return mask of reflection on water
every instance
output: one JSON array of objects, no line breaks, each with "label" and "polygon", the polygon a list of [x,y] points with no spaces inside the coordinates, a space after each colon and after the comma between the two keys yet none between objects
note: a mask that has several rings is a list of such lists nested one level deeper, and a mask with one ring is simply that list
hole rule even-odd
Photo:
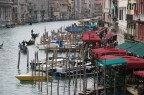
[{"label": "reflection on water", "polygon": [[[47,83],[45,82],[43,82],[43,86],[42,93],[39,89],[38,91],[38,82],[36,82],[36,86],[34,82],[25,81],[21,81],[21,82],[15,78],[16,75],[21,74],[25,74],[31,71],[30,68],[27,68],[27,56],[23,54],[22,53],[20,57],[21,57],[19,69],[17,69],[18,59],[18,52],[19,48],[18,47],[18,43],[23,41],[24,40],[29,40],[31,37],[31,30],[33,29],[35,33],[40,33],[38,38],[36,40],[36,44],[39,43],[40,39],[40,36],[43,35],[45,26],[50,35],[51,30],[55,30],[61,27],[62,26],[66,26],[76,22],[77,21],[61,21],[57,22],[53,22],[41,23],[34,24],[31,26],[27,25],[23,26],[19,26],[14,28],[4,29],[0,29],[0,42],[1,44],[4,40],[4,44],[3,49],[0,49],[0,91],[0,95],[46,95],[46,87]],[[54,77],[52,81],[54,81],[52,83],[53,89],[52,87],[53,94],[51,95],[57,95],[56,88],[57,90],[58,81],[59,79],[59,91],[60,95],[64,95],[63,94],[65,90],[65,95],[73,95],[74,89],[74,83],[75,83],[73,79],[68,80],[70,79],[65,80],[64,78],[60,78]],[[29,51],[29,60],[30,62],[33,58],[34,59],[34,52],[39,50],[33,45],[28,47]],[[78,91],[82,91],[83,87],[83,80],[80,79],[80,77],[77,81],[77,89]],[[88,78],[87,82],[87,87],[92,87],[93,85],[93,78]],[[45,51],[39,51],[39,59],[41,59],[45,57],[46,55]],[[51,81],[48,82],[49,94],[47,95],[50,95],[51,83]],[[61,53],[57,55],[60,56],[64,56],[63,53]],[[49,56],[52,56],[52,53],[49,53]],[[64,91],[64,87],[65,85],[65,89]]]},{"label": "reflection on water", "polygon": [[[34,83],[25,82],[21,82],[15,78],[15,75],[22,74],[24,74],[30,72],[30,69],[27,68],[27,56],[21,53],[21,57],[19,69],[17,69],[18,59],[18,52],[19,48],[18,47],[18,43],[23,41],[24,40],[29,40],[31,37],[31,30],[33,29],[35,33],[39,33],[39,37],[36,39],[36,43],[35,44],[39,43],[40,39],[40,36],[43,35],[45,26],[48,32],[51,32],[51,30],[56,30],[62,26],[67,26],[77,21],[60,21],[58,22],[53,22],[41,23],[33,24],[32,26],[28,25],[22,26],[18,26],[14,28],[1,28],[0,31],[0,45],[4,40],[4,44],[3,49],[0,49],[0,74],[1,72],[0,81],[0,95],[45,95],[45,91],[46,92],[44,89],[43,93],[39,92],[39,90],[34,88],[35,87],[31,85]],[[34,52],[39,50],[33,45],[28,47],[30,56],[29,61],[31,61],[34,57]],[[39,51],[39,57],[40,59],[44,57],[45,57],[45,51]],[[46,85],[46,81],[42,84],[45,86]],[[52,54],[49,54],[49,56],[52,56]]]}]

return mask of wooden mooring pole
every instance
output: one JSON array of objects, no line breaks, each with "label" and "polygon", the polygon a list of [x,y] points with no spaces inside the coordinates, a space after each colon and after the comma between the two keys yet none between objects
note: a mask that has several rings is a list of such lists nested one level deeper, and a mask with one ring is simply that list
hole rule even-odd
[{"label": "wooden mooring pole", "polygon": [[20,49],[18,52],[18,63],[17,68],[19,68],[20,62]]},{"label": "wooden mooring pole", "polygon": [[27,69],[29,66],[29,50],[27,48]]}]

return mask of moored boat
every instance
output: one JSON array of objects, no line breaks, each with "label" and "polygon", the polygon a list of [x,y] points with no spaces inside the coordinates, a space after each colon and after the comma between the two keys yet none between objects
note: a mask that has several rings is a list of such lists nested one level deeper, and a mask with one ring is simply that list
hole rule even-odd
[{"label": "moored boat", "polygon": [[84,73],[84,72],[87,73],[91,73],[93,71],[94,67],[95,66],[92,66],[91,62],[89,62],[83,65],[85,65],[83,68],[82,64],[78,65],[77,64],[79,63],[77,63],[73,66],[71,63],[69,67],[68,65],[67,68],[65,66],[61,67],[57,67],[56,70],[55,75],[58,76],[63,77],[67,76],[65,77],[70,76],[75,76],[79,74],[82,76]]},{"label": "moored boat", "polygon": [[19,43],[19,47],[21,52],[26,53],[27,53],[27,47],[26,46],[21,44],[22,43]]},{"label": "moored boat", "polygon": [[27,46],[30,45],[31,45],[35,44],[35,40],[34,39],[30,39],[32,40],[26,41]]},{"label": "moored boat", "polygon": [[34,75],[30,74],[23,74],[15,76],[18,80],[23,81],[31,81],[36,80],[34,81],[43,80],[48,80],[46,79],[51,80],[52,80],[52,77],[49,75],[46,77],[45,73],[42,77],[42,74],[38,75],[38,72],[36,75],[32,74]]}]

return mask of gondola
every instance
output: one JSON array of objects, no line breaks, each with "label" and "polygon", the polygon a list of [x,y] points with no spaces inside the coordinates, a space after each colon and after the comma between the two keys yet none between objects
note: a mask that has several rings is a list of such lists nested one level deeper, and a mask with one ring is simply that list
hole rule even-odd
[{"label": "gondola", "polygon": [[32,40],[26,41],[27,46],[35,44],[35,40],[31,39]]},{"label": "gondola", "polygon": [[0,45],[0,49],[2,49],[4,42]]},{"label": "gondola", "polygon": [[35,38],[34,39],[39,36],[39,33],[34,33],[30,35],[33,37],[31,38]]},{"label": "gondola", "polygon": [[20,43],[19,44],[20,51],[24,53],[25,55],[27,52],[27,46],[23,45]]}]

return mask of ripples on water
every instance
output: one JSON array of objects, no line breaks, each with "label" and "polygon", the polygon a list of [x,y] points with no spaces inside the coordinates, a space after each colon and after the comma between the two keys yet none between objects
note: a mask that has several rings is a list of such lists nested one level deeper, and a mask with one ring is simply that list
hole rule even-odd
[{"label": "ripples on water", "polygon": [[[78,22],[76,21],[61,21],[57,22],[53,22],[41,23],[33,24],[32,26],[28,25],[22,26],[18,26],[14,28],[8,28],[10,29],[2,28],[0,30],[0,45],[4,40],[4,44],[3,49],[0,49],[0,87],[0,95],[38,95],[45,94],[46,91],[44,86],[43,90],[44,89],[43,93],[39,92],[40,91],[36,88],[38,87],[33,87],[32,83],[20,83],[20,81],[15,78],[15,74],[16,75],[19,73],[24,74],[27,72],[26,65],[26,55],[21,54],[21,61],[20,68],[19,72],[17,69],[18,57],[18,43],[23,41],[24,40],[29,40],[31,37],[31,30],[33,29],[35,33],[40,33],[39,37],[36,39],[36,43],[39,43],[40,39],[40,36],[43,35],[45,27],[47,31],[51,32],[51,30],[56,30],[62,26],[65,26],[70,25],[73,23]],[[34,58],[34,52],[37,51],[36,47],[34,46],[29,46],[30,54],[30,60]],[[40,51],[39,54],[39,58],[43,58],[45,56],[45,52],[44,51]],[[44,85],[46,84],[44,81]]]},{"label": "ripples on water", "polygon": [[[26,59],[26,55],[21,54],[21,60],[20,67],[19,71],[17,68],[18,58],[18,43],[23,41],[24,40],[29,40],[31,37],[31,30],[33,29],[35,33],[40,33],[39,37],[36,39],[36,43],[39,43],[40,39],[40,36],[43,35],[45,26],[47,31],[51,32],[51,30],[56,30],[62,26],[65,26],[70,25],[73,23],[77,23],[77,21],[61,21],[59,22],[53,22],[41,23],[33,24],[32,26],[28,25],[22,26],[18,26],[14,28],[4,29],[0,29],[0,45],[4,40],[4,44],[3,49],[0,49],[0,95],[46,95],[46,82],[43,82],[43,92],[40,92],[38,89],[38,85],[35,86],[33,83],[29,82],[21,82],[15,78],[15,74],[16,75],[19,73],[23,74],[27,73],[26,64],[27,64]],[[72,95],[73,93],[74,88],[73,81],[66,80],[66,86],[65,95],[68,95],[69,90],[71,94]],[[30,59],[31,61],[34,57],[34,52],[37,51],[36,47],[34,46],[29,46],[30,55]],[[60,79],[60,84],[59,90],[60,88],[60,94],[58,95],[63,95],[64,87],[63,89],[64,83],[64,79]],[[57,80],[53,80],[53,95],[57,95],[56,91],[57,87]],[[39,51],[39,58],[41,58],[45,57],[45,52],[43,51]],[[93,79],[89,77],[88,82],[88,87],[91,87]],[[82,85],[80,85],[80,82],[84,82],[79,79],[78,80],[78,90],[82,89]],[[49,94],[50,92],[50,82],[48,83],[49,87]],[[52,54],[49,54],[49,56],[52,56]],[[70,89],[69,87],[70,84]],[[60,55],[62,55],[61,53]]]}]

